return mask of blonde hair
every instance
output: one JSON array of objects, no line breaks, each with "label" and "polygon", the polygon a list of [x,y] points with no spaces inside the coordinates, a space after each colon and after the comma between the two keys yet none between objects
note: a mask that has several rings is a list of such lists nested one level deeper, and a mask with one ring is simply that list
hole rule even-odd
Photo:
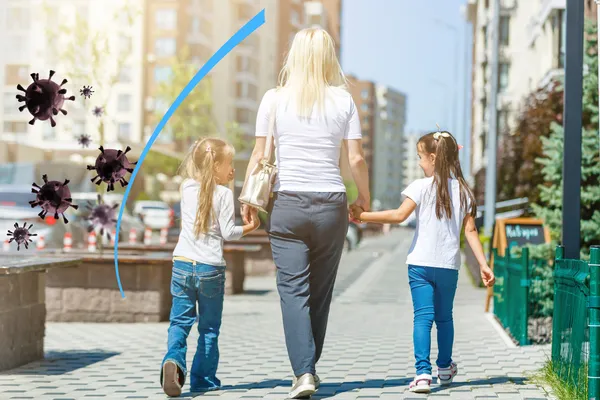
[{"label": "blonde hair", "polygon": [[290,89],[290,93],[295,94],[298,114],[302,116],[309,117],[315,104],[323,111],[324,105],[325,90],[329,87],[336,87],[346,90],[347,82],[337,57],[334,40],[326,31],[320,28],[307,28],[298,32],[293,39],[291,46],[279,75],[279,87]]},{"label": "blonde hair", "polygon": [[198,182],[200,185],[198,196],[198,204],[194,226],[194,232],[196,237],[207,233],[209,229],[210,220],[213,216],[213,194],[217,184],[215,176],[215,167],[220,163],[224,162],[227,156],[233,156],[235,152],[234,148],[224,140],[216,138],[201,138],[190,149],[179,168],[178,175],[185,179],[192,179]]}]

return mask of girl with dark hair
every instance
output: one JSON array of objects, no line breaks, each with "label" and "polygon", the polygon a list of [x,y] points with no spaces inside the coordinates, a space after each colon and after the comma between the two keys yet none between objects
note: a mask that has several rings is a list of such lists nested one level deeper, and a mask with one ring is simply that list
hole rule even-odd
[{"label": "girl with dark hair", "polygon": [[495,280],[494,275],[487,263],[475,224],[476,206],[474,196],[463,177],[458,154],[460,147],[450,132],[439,131],[427,134],[420,138],[417,144],[419,163],[426,177],[412,182],[402,193],[406,198],[398,209],[378,212],[366,212],[357,205],[351,207],[352,215],[360,221],[378,223],[401,223],[415,211],[417,223],[413,241],[407,256],[408,272],[414,311],[414,323],[413,334],[416,376],[409,386],[411,392],[430,393],[432,367],[430,360],[431,329],[434,320],[437,328],[438,354],[437,363],[439,384],[449,385],[459,371],[452,359],[452,349],[454,338],[452,310],[461,262],[460,249],[460,234],[464,226],[465,236],[479,263],[482,279],[486,286],[492,286]]}]

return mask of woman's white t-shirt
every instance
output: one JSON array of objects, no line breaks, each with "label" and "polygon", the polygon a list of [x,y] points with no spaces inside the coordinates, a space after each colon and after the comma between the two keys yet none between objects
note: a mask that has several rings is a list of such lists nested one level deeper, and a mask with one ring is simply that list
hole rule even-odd
[{"label": "woman's white t-shirt", "polygon": [[351,95],[346,90],[335,88],[328,88],[326,92],[325,111],[324,115],[315,107],[310,118],[302,118],[297,115],[294,97],[288,95],[287,89],[272,89],[266,92],[259,107],[256,123],[256,137],[267,137],[269,129],[269,119],[274,100],[276,101],[274,134],[276,159],[278,164],[278,173],[273,191],[322,192],[346,192],[339,166],[341,144],[344,139],[362,139],[359,115]]},{"label": "woman's white t-shirt", "polygon": [[223,240],[236,240],[242,237],[243,227],[235,225],[234,200],[232,191],[228,188],[217,184],[213,193],[213,214],[216,218],[211,218],[211,226],[207,234],[200,234],[197,239],[194,231],[200,186],[198,182],[187,178],[182,184],[181,209],[181,231],[173,255],[180,256],[205,264],[217,266],[225,266],[225,261],[223,255]]},{"label": "woman's white t-shirt", "polygon": [[[460,236],[466,211],[460,207],[460,186],[457,179],[448,179],[449,191],[452,204],[452,218],[437,219],[435,210],[436,198],[436,189],[433,183],[433,177],[414,180],[402,193],[414,201],[417,205],[416,210],[416,228],[412,244],[408,253],[407,264],[416,266],[435,267],[459,270],[461,265],[460,244]],[[470,210],[470,201],[467,196],[467,210]]]}]

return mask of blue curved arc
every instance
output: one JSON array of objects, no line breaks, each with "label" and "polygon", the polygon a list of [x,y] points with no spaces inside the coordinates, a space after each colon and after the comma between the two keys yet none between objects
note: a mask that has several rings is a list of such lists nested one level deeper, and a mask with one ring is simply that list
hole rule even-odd
[{"label": "blue curved arc", "polygon": [[265,10],[263,9],[228,40],[207,62],[196,74],[177,97],[158,124],[148,142],[144,148],[131,175],[129,183],[126,188],[120,208],[116,226],[116,233],[114,249],[115,270],[117,281],[122,298],[126,298],[120,280],[118,265],[118,247],[121,222],[127,199],[137,174],[140,169],[147,154],[160,133],[172,115],[188,95],[202,79],[206,76],[208,72],[241,42],[245,39],[257,29],[265,23]]}]

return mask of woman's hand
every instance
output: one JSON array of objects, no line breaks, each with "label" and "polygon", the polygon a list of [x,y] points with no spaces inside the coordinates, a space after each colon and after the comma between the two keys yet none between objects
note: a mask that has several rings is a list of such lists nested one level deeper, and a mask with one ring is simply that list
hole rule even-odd
[{"label": "woman's hand", "polygon": [[482,265],[480,268],[481,277],[483,282],[486,287],[491,287],[494,285],[495,281],[495,277],[493,272],[491,268],[487,265]]},{"label": "woman's hand", "polygon": [[350,212],[351,218],[355,219],[360,221],[361,219],[360,217],[361,215],[365,210],[361,207],[355,204],[352,204],[350,207]]}]

